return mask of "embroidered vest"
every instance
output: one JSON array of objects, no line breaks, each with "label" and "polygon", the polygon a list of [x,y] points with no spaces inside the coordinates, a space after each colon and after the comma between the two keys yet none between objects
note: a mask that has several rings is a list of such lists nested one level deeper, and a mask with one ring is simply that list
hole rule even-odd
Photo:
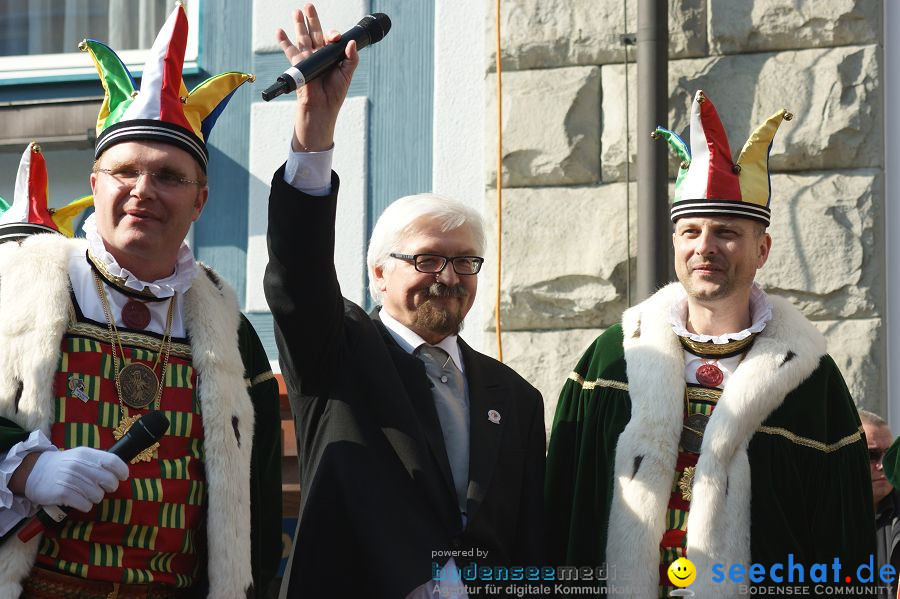
[{"label": "embroidered vest", "polygon": [[[88,513],[72,511],[60,527],[46,531],[38,551],[37,562],[47,567],[86,578],[124,583],[160,582],[188,588],[194,583],[199,565],[205,563],[205,522],[206,491],[203,449],[203,426],[197,394],[197,378],[191,364],[190,346],[183,340],[173,340],[159,407],[171,423],[153,460],[129,464],[130,476]],[[51,441],[59,447],[87,446],[106,449],[115,442],[113,432],[122,417],[116,390],[112,351],[106,327],[73,319],[61,343],[61,354],[54,384],[56,419],[51,428]],[[139,361],[153,368],[160,342],[159,335],[119,329],[127,361]],[[146,411],[129,408],[130,415],[140,415]]]}]

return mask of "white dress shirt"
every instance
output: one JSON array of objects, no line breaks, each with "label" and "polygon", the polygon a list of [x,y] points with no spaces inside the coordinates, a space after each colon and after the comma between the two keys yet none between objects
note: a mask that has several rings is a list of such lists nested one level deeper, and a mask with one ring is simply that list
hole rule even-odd
[{"label": "white dress shirt", "polygon": [[[697,342],[712,342],[716,344],[722,344],[747,338],[752,334],[761,332],[772,317],[772,304],[765,292],[755,283],[751,286],[750,304],[751,318],[752,322],[750,326],[740,331],[716,336],[698,334],[687,330],[687,293],[683,291],[683,297],[672,305],[669,315],[669,319],[675,333],[680,336],[689,338]],[[713,359],[703,358],[684,349],[685,367],[684,374],[686,383],[693,384],[699,384],[696,375],[697,369],[705,363],[713,362],[723,374],[723,382],[716,388],[723,389],[743,358],[744,353],[726,358]]]},{"label": "white dress shirt", "polygon": [[[412,354],[422,345],[427,345],[426,341],[417,334],[391,316],[386,309],[382,308],[379,313],[381,321],[395,340],[407,353]],[[446,351],[453,360],[456,366],[461,372],[466,373],[460,352],[457,335],[450,335],[434,345]]]}]

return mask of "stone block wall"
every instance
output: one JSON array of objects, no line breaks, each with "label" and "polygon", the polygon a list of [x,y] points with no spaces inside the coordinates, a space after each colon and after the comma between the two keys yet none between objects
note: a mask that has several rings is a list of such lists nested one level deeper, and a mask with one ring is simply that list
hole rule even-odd
[{"label": "stone block wall", "polygon": [[[857,403],[882,414],[886,407],[884,316],[886,312],[883,221],[885,203],[882,98],[881,0],[669,0],[669,129],[686,132],[693,91],[703,88],[717,106],[736,156],[752,130],[782,106],[795,114],[793,121],[783,123],[774,141],[770,159],[773,193],[772,255],[756,278],[768,292],[790,298],[824,333]],[[631,211],[626,210],[627,163],[634,180],[637,141],[636,120],[636,50],[630,48],[627,78],[622,34],[636,32],[637,0],[630,0],[626,19],[623,2],[608,0],[504,0],[501,5],[503,80],[503,272],[500,285],[504,360],[543,391],[549,428],[560,388],[583,350],[603,329],[618,321],[626,302],[628,251],[625,234],[630,230],[632,278],[636,270],[636,188],[630,183]],[[488,18],[486,176],[485,214],[496,215],[496,85],[493,11]],[[485,268],[480,295],[485,302],[494,297],[496,282],[493,268]],[[496,350],[491,318],[483,347]],[[626,117],[632,126],[626,152]],[[678,165],[672,157],[670,178]]]}]

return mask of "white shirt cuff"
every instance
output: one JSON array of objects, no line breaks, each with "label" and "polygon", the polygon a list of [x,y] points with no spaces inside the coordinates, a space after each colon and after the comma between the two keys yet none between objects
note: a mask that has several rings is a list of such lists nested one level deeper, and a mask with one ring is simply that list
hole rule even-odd
[{"label": "white shirt cuff", "polygon": [[6,508],[24,516],[28,516],[31,510],[31,502],[23,496],[14,495],[8,488],[9,481],[22,460],[30,453],[57,449],[41,431],[36,430],[31,432],[27,439],[12,446],[5,456],[0,461],[0,514],[5,510],[1,508]]},{"label": "white shirt cuff", "polygon": [[322,196],[330,194],[331,190],[331,174],[334,148],[333,145],[330,149],[319,152],[296,152],[291,149],[288,155],[284,177],[284,181],[299,191],[309,195]]}]

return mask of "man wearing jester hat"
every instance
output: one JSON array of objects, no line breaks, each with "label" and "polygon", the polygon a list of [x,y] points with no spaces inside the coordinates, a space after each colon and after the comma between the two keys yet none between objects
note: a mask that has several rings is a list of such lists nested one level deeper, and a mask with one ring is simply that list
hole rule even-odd
[{"label": "man wearing jester hat", "polygon": [[[94,166],[90,178],[96,212],[85,224],[86,241],[44,234],[0,246],[0,534],[6,535],[0,550],[0,597],[263,597],[278,568],[281,550],[280,422],[277,388],[258,337],[240,312],[233,291],[210,269],[196,262],[183,239],[207,202],[207,141],[211,128],[233,91],[253,76],[230,72],[210,78],[188,94],[181,77],[188,21],[180,4],[163,25],[145,65],[140,90],[119,57],[103,43],[88,39],[81,45],[97,66],[106,95],[98,118]],[[128,464],[106,451],[143,413],[162,410],[170,424],[166,434]],[[16,524],[40,505],[73,507],[65,521],[26,543],[13,533]]]},{"label": "man wearing jester hat", "polygon": [[[813,564],[832,564],[837,557],[851,575],[874,552],[871,490],[868,478],[866,443],[852,399],[819,331],[786,300],[768,295],[754,282],[755,272],[766,263],[772,241],[768,233],[770,191],[767,164],[769,148],[779,124],[792,116],[781,109],[754,132],[735,163],[713,102],[699,90],[692,103],[690,148],[672,132],[659,127],[653,136],[667,139],[682,160],[671,211],[677,280],[623,314],[621,324],[609,328],[590,346],[566,381],[558,404],[549,446],[546,491],[548,549],[551,563],[581,566],[608,564],[620,588],[626,578],[635,597],[669,596],[667,567],[684,555],[696,566],[697,578],[690,588],[699,597],[731,597],[739,590],[727,573],[732,564],[749,565],[802,564],[807,577]],[[713,564],[723,564],[726,575],[714,580]],[[767,577],[764,586],[780,582]]]}]

